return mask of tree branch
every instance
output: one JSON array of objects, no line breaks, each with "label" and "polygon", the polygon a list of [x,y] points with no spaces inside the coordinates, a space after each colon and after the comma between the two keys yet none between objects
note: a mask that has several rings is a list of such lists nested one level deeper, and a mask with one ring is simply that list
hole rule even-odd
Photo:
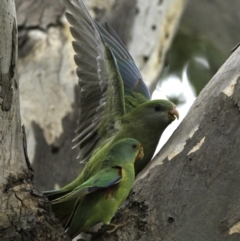
[{"label": "tree branch", "polygon": [[194,240],[201,241],[211,240],[226,241],[235,241],[240,240],[240,194],[239,190],[240,174],[240,130],[239,126],[240,120],[240,47],[230,57],[200,94],[188,114],[168,142],[144,172],[139,175],[128,202],[118,213],[114,222],[130,221],[126,226],[113,234],[100,237],[93,240],[116,240],[120,241],[139,240],[190,241]]}]

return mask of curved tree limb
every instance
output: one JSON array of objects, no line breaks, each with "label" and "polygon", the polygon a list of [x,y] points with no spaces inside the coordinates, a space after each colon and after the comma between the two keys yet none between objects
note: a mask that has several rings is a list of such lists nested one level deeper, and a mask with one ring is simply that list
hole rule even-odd
[{"label": "curved tree limb", "polygon": [[124,228],[117,230],[113,235],[106,235],[93,240],[115,240],[121,241],[138,240],[190,241],[194,240],[199,241],[213,240],[222,241],[235,241],[240,240],[240,194],[239,190],[240,178],[240,93],[240,47],[230,57],[200,94],[186,117],[167,143],[145,171],[139,175],[128,202],[118,213],[115,219],[116,223],[131,220]]}]

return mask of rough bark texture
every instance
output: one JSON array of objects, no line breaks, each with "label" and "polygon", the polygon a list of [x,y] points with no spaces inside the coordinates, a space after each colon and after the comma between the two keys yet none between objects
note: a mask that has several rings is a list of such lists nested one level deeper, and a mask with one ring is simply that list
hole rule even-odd
[{"label": "rough bark texture", "polygon": [[240,194],[239,190],[240,176],[240,130],[239,126],[240,120],[240,47],[230,57],[200,94],[186,117],[170,139],[146,170],[138,177],[128,202],[118,213],[115,219],[116,222],[129,221],[127,225],[114,234],[97,238],[96,240],[112,241],[143,240],[186,241],[236,241],[240,240]]},{"label": "rough bark texture", "polygon": [[17,74],[17,31],[15,5],[14,1],[1,1],[0,6],[0,34],[1,38],[0,47],[0,136],[0,227],[0,240],[6,241],[13,240],[70,240],[65,235],[61,226],[52,214],[50,214],[50,205],[45,203],[45,198],[32,186],[33,170],[30,165],[27,153],[26,142],[24,129],[21,128],[19,98],[19,86]]},{"label": "rough bark texture", "polygon": [[[83,167],[76,159],[78,149],[71,150],[71,141],[75,136],[74,132],[77,127],[78,111],[78,101],[77,80],[73,58],[74,53],[71,44],[72,38],[68,29],[68,24],[64,17],[64,7],[61,1],[47,0],[36,1],[32,0],[16,0],[18,18],[19,38],[19,61],[21,117],[26,129],[29,158],[35,172],[34,180],[37,187],[41,190],[51,189],[65,185],[71,181],[79,174]],[[148,63],[148,76],[145,80],[151,80],[158,74],[163,65],[163,60],[169,47],[186,0],[176,0],[153,1],[149,4],[143,0],[130,1],[126,0],[117,1],[113,0],[100,1],[96,0],[85,1],[92,15],[103,24],[107,20],[114,28],[129,48],[138,65],[142,68]],[[144,71],[143,75],[147,76]]]}]

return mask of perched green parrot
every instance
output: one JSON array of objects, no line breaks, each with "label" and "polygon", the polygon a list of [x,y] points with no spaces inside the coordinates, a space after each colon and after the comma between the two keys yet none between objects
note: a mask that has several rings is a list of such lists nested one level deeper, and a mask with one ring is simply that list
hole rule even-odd
[{"label": "perched green parrot", "polygon": [[[75,140],[76,144],[80,149],[78,157],[82,162],[87,162],[84,169],[74,181],[59,190],[47,191],[44,194],[51,200],[62,197],[75,189],[97,173],[101,169],[102,163],[106,155],[113,144],[122,139],[127,138],[133,138],[139,141],[143,146],[145,155],[141,160],[135,163],[135,173],[136,175],[150,162],[161,136],[166,127],[179,116],[174,104],[167,100],[150,100],[150,94],[148,89],[143,81],[140,73],[130,55],[113,29],[107,23],[104,28],[97,24],[91,17],[87,9],[82,0],[64,0],[67,9],[66,18],[72,26],[70,29],[74,38],[73,47],[76,53],[75,58],[75,62],[77,65],[77,76],[79,77],[80,95],[80,111],[79,126]],[[61,221],[64,226],[72,212],[74,204],[76,200],[65,200],[59,205],[52,204],[53,209],[56,215]]]},{"label": "perched green parrot", "polygon": [[[86,232],[93,226],[101,222],[107,225],[109,225],[112,218],[117,210],[126,199],[133,185],[135,178],[134,163],[140,160],[143,156],[143,148],[139,142],[130,138],[125,138],[112,145],[102,163],[100,169],[97,173],[80,185],[75,188],[74,190],[62,197],[53,201],[52,204],[64,203],[70,200],[76,200],[72,214],[65,227],[67,233],[72,239],[82,232]],[[115,226],[112,223],[111,226]],[[118,225],[116,225],[115,230]]]}]

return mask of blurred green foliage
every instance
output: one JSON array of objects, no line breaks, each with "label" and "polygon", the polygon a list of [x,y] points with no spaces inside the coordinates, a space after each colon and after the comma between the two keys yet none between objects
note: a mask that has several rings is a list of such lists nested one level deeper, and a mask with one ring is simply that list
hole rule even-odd
[{"label": "blurred green foliage", "polygon": [[[171,48],[168,55],[167,63],[160,81],[161,81],[170,75],[174,75],[179,77],[181,80],[184,70],[187,71],[187,75],[188,79],[192,85],[195,89],[197,96],[200,92],[212,77],[227,58],[228,56],[224,54],[211,43],[206,37],[198,35],[195,33],[180,28],[174,40]],[[175,103],[179,101],[174,100]]]}]

